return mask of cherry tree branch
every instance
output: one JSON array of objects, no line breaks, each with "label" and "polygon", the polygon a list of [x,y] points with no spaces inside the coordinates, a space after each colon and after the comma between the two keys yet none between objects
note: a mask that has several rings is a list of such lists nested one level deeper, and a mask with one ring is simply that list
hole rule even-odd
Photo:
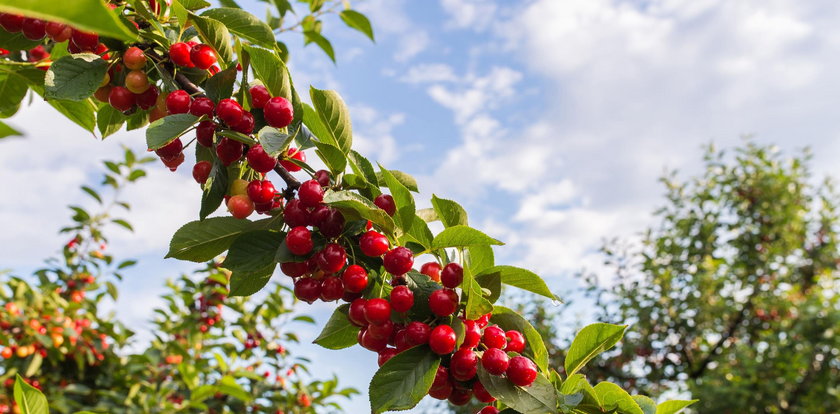
[{"label": "cherry tree branch", "polygon": [[297,180],[287,169],[282,166],[278,164],[274,167],[274,171],[283,179],[287,186],[283,193],[284,198],[288,201],[294,198],[296,192],[301,185],[300,181]]}]

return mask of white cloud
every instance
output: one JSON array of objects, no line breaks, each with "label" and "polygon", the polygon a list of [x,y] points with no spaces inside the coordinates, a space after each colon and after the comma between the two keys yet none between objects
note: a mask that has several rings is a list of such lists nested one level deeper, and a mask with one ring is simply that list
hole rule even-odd
[{"label": "white cloud", "polygon": [[381,43],[391,43],[390,39],[394,39],[393,58],[399,62],[407,62],[428,48],[431,40],[427,31],[422,27],[417,25],[409,16],[406,10],[406,0],[371,0],[358,4],[358,9],[367,15],[373,24],[374,31],[382,34],[376,36]]},{"label": "white cloud", "polygon": [[492,2],[479,0],[440,0],[441,6],[449,16],[449,20],[446,24],[446,28],[457,29],[471,29],[477,31],[481,31],[487,28],[493,21],[496,17],[497,6]]},{"label": "white cloud", "polygon": [[400,155],[392,130],[403,123],[406,115],[399,113],[385,115],[370,106],[359,104],[353,104],[350,109],[353,116],[354,137],[353,148],[370,159],[374,159],[385,165],[389,164]]},{"label": "white cloud", "polygon": [[[423,63],[411,67],[406,73],[399,78],[401,81],[412,84],[418,84],[434,82],[457,82],[459,79],[455,74],[453,69],[450,65],[442,63]],[[392,77],[395,74],[391,73]]]}]

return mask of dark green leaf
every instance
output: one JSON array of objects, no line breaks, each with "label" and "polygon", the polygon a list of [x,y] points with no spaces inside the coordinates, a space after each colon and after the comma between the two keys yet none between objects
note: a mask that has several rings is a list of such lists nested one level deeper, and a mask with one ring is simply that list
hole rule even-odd
[{"label": "dark green leaf", "polygon": [[304,31],[304,38],[309,42],[317,44],[334,63],[336,62],[334,49],[330,41],[324,37],[320,33],[313,31]]},{"label": "dark green leaf", "polygon": [[271,29],[266,23],[244,10],[237,8],[221,7],[223,8],[214,8],[206,11],[201,15],[214,19],[223,23],[231,32],[266,48],[273,48],[275,43],[274,35]]},{"label": "dark green leaf", "polygon": [[344,153],[338,148],[332,145],[315,141],[313,142],[317,148],[316,153],[329,169],[333,176],[337,176],[338,174],[343,173],[346,168],[347,163],[347,159]]},{"label": "dark green leaf", "polygon": [[378,180],[384,183],[390,191],[397,208],[395,218],[399,223],[404,232],[410,230],[415,218],[415,202],[408,188],[388,170],[379,165],[381,178]]},{"label": "dark green leaf", "polygon": [[599,354],[613,347],[622,337],[627,325],[615,325],[603,323],[596,323],[584,327],[575,337],[569,349],[564,363],[567,377],[573,375],[592,359]]},{"label": "dark green leaf", "polygon": [[457,203],[450,200],[439,198],[433,194],[432,199],[432,204],[437,215],[445,227],[450,227],[458,225],[468,225],[467,214],[465,210]]},{"label": "dark green leaf", "polygon": [[13,72],[0,72],[0,118],[6,118],[16,113],[20,107],[22,101],[26,95],[28,89],[26,81],[24,78]]},{"label": "dark green leaf", "polygon": [[281,96],[291,101],[292,97],[291,88],[291,83],[288,76],[288,71],[284,63],[274,51],[248,45],[242,46],[250,57],[250,63],[255,75],[264,85],[268,89],[272,96]]},{"label": "dark green leaf", "polygon": [[230,296],[249,296],[259,291],[267,284],[274,272],[276,266],[273,262],[263,268],[252,271],[245,271],[237,270],[232,272],[230,283]]},{"label": "dark green leaf", "polygon": [[37,46],[42,41],[31,40],[25,37],[22,32],[12,33],[8,32],[5,30],[0,30],[0,48],[8,50],[12,52],[23,50],[28,50]]},{"label": "dark green leaf", "polygon": [[479,318],[483,315],[493,312],[494,308],[492,304],[484,295],[482,288],[474,278],[468,266],[463,273],[464,277],[461,285],[462,291],[462,298],[466,303],[464,312],[467,319],[474,320]]},{"label": "dark green leaf", "polygon": [[273,157],[277,157],[283,153],[289,146],[294,138],[288,134],[281,132],[277,129],[272,127],[266,126],[259,131],[257,135],[259,141],[266,153],[267,153]]},{"label": "dark green leaf", "polygon": [[64,56],[53,63],[45,75],[45,99],[57,99],[78,101],[90,98],[101,84],[107,71],[108,63],[98,55],[91,53],[84,53]]},{"label": "dark green leaf", "polygon": [[247,232],[236,238],[231,245],[222,266],[232,271],[253,272],[263,269],[274,263],[277,250],[280,244],[283,240],[283,234],[267,230],[256,230]]},{"label": "dark green leaf", "polygon": [[432,352],[426,344],[403,351],[392,358],[377,371],[370,383],[369,393],[371,408],[374,413],[380,413],[392,410],[406,410],[412,408],[426,395],[432,384],[435,374],[440,363],[440,357]]},{"label": "dark green leaf", "polygon": [[532,272],[518,267],[502,265],[493,267],[482,272],[482,274],[488,274],[497,273],[500,275],[502,283],[511,286],[535,293],[553,300],[557,299],[555,295],[550,291],[544,280]]},{"label": "dark green leaf", "polygon": [[231,36],[226,26],[217,20],[192,14],[189,14],[189,20],[192,21],[204,43],[209,44],[216,52],[223,68],[233,59],[233,54],[231,44]]},{"label": "dark green leaf", "polygon": [[340,96],[334,91],[316,89],[311,86],[310,94],[314,108],[317,112],[326,132],[330,134],[336,145],[339,148],[346,154],[350,152],[352,145],[352,127],[349,114],[346,106]]},{"label": "dark green leaf", "polygon": [[209,78],[204,85],[204,89],[208,97],[215,102],[219,102],[220,100],[230,98],[233,93],[233,89],[237,74],[237,70],[235,66],[223,70]]},{"label": "dark green leaf", "polygon": [[227,168],[221,164],[221,162],[217,157],[214,161],[209,178],[205,183],[200,206],[199,218],[203,220],[212,213],[217,210],[223,201],[229,185],[229,181]]},{"label": "dark green leaf", "polygon": [[538,374],[536,380],[528,387],[519,387],[510,382],[506,377],[490,375],[480,363],[478,369],[478,377],[481,383],[491,395],[506,405],[523,414],[541,414],[556,413],[557,400],[555,388],[542,374]]},{"label": "dark green leaf", "polygon": [[361,32],[373,41],[375,41],[372,27],[368,18],[364,15],[354,10],[346,9],[339,14],[341,18],[348,26]]},{"label": "dark green leaf", "polygon": [[169,115],[150,124],[146,132],[147,147],[152,150],[160,148],[170,143],[183,134],[195,124],[198,119],[197,117],[188,113],[182,114]]},{"label": "dark green leaf", "polygon": [[335,310],[319,335],[313,342],[325,348],[335,350],[347,348],[356,344],[359,328],[349,322],[347,314],[349,308],[349,304],[343,304]]},{"label": "dark green leaf", "polygon": [[126,118],[124,114],[110,105],[103,105],[99,110],[97,114],[97,125],[103,139],[115,133],[121,129]]},{"label": "dark green leaf", "polygon": [[176,231],[170,243],[170,249],[166,256],[182,260],[197,262],[205,262],[211,260],[229,248],[235,239],[252,227],[252,222],[231,217],[213,217],[205,220],[189,222]]},{"label": "dark green leaf", "polygon": [[390,216],[383,210],[376,206],[369,200],[355,193],[348,191],[328,191],[324,197],[323,202],[337,208],[349,219],[353,219],[353,216],[363,219],[369,220],[383,231],[389,234],[394,233],[394,223]]}]

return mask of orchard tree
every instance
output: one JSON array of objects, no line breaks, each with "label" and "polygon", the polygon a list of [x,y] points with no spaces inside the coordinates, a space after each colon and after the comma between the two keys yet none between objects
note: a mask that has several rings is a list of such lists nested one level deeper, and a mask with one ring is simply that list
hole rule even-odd
[{"label": "orchard tree", "polygon": [[[633,396],[610,382],[591,385],[579,371],[598,353],[613,346],[625,332],[625,325],[595,324],[583,329],[569,348],[563,375],[549,366],[546,348],[538,332],[519,313],[495,303],[504,284],[555,300],[543,280],[525,269],[495,264],[492,248],[503,243],[470,226],[465,210],[456,202],[432,196],[431,208],[418,209],[413,193],[419,192],[415,181],[409,174],[379,166],[353,150],[352,124],[346,106],[336,92],[309,87],[309,105],[302,100],[285,64],[287,49],[275,37],[293,28],[333,57],[333,47],[321,35],[320,15],[348,4],[344,2],[300,1],[310,14],[291,26],[283,26],[293,7],[287,0],[272,0],[279,13],[264,23],[229,0],[219,9],[201,0],[172,0],[171,4],[147,0],[119,1],[106,6],[98,1],[2,0],[0,24],[8,31],[10,53],[0,65],[21,93],[2,98],[15,100],[5,107],[12,114],[29,88],[62,112],[91,131],[95,123],[103,137],[125,124],[129,130],[147,125],[146,144],[173,171],[186,160],[185,151],[194,152],[193,175],[202,189],[199,219],[184,225],[172,238],[168,257],[203,263],[224,255],[221,267],[232,273],[226,283],[231,296],[249,296],[263,289],[278,269],[288,277],[298,300],[341,302],[314,343],[335,350],[358,345],[378,354],[379,369],[371,380],[368,392],[372,412],[409,409],[427,395],[461,406],[475,399],[489,405],[480,412],[674,413],[692,401],[654,402],[647,397]],[[346,25],[374,37],[369,20],[350,8],[339,12]],[[434,235],[427,223],[438,220],[445,229]],[[316,170],[306,161],[314,156],[326,168]],[[224,202],[229,213],[211,216]],[[415,259],[431,262],[415,270]]]},{"label": "orchard tree", "polygon": [[705,173],[686,182],[678,182],[673,174],[663,179],[667,192],[667,203],[657,212],[660,222],[646,232],[641,246],[626,248],[614,243],[605,250],[617,278],[602,289],[593,276],[588,283],[600,301],[599,321],[629,321],[634,327],[610,360],[601,360],[590,372],[595,378],[611,380],[627,388],[657,394],[676,384],[683,384],[698,402],[698,412],[777,413],[827,413],[840,411],[840,337],[836,332],[840,322],[840,286],[838,282],[838,198],[830,180],[818,184],[809,172],[809,155],[785,157],[774,148],[749,142],[729,156],[710,147],[705,157]]}]

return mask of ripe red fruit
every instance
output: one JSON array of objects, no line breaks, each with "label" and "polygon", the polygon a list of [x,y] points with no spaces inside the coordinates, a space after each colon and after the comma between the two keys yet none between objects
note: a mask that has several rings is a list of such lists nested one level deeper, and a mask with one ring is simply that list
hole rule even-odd
[{"label": "ripe red fruit", "polygon": [[305,207],[314,207],[321,203],[323,199],[324,192],[320,184],[315,180],[309,180],[302,183],[298,191],[298,196],[302,205]]},{"label": "ripe red fruit", "polygon": [[363,298],[357,298],[351,302],[348,312],[348,318],[350,322],[357,326],[363,327],[369,325],[365,317],[364,312],[365,307],[367,300]]},{"label": "ripe red fruit", "polygon": [[295,278],[304,275],[308,270],[308,265],[304,262],[286,262],[281,264],[281,271],[288,276]]},{"label": "ripe red fruit", "polygon": [[397,354],[397,350],[394,348],[386,348],[379,352],[377,361],[379,367],[383,366],[386,362],[392,358]]},{"label": "ripe red fruit", "polygon": [[325,302],[336,301],[342,297],[344,293],[344,287],[342,281],[337,277],[328,277],[323,280],[320,298]]},{"label": "ripe red fruit", "polygon": [[[144,53],[140,48],[136,47],[129,47],[123,54],[123,63],[128,69],[135,70],[143,69],[146,65],[147,59]],[[48,23],[48,34],[50,27]]]},{"label": "ripe red fruit", "polygon": [[429,391],[429,395],[434,398],[441,400],[447,399],[452,394],[453,388],[447,368],[442,365],[440,365],[437,370],[435,376],[432,386]]},{"label": "ripe red fruit", "polygon": [[322,287],[321,285],[321,281],[308,277],[306,278],[298,278],[294,284],[294,294],[299,299],[310,304],[317,300],[320,296]]},{"label": "ripe red fruit", "polygon": [[449,369],[453,378],[459,381],[469,381],[477,374],[478,360],[477,354],[469,349],[459,349],[452,357]]},{"label": "ripe red fruit", "polygon": [[27,51],[28,57],[27,61],[34,62],[38,62],[43,60],[49,58],[50,54],[46,50],[43,45],[39,45]]},{"label": "ripe red fruit", "polygon": [[345,249],[338,244],[334,243],[330,243],[323,248],[315,258],[320,269],[327,273],[335,273],[339,271],[344,267],[346,260],[346,254]]},{"label": "ripe red fruit", "polygon": [[111,85],[106,85],[97,89],[94,93],[94,97],[101,102],[105,103],[109,103],[109,97],[112,87]]},{"label": "ripe red fruit", "polygon": [[293,118],[293,108],[290,102],[284,98],[279,96],[271,98],[263,107],[264,117],[268,125],[277,128],[283,128],[289,125]]},{"label": "ripe red fruit", "polygon": [[192,98],[190,96],[185,90],[177,90],[167,95],[166,100],[166,105],[167,111],[171,114],[177,114],[188,113],[190,110],[190,106]]},{"label": "ripe red fruit", "polygon": [[368,281],[368,276],[366,271],[363,267],[354,264],[347,267],[342,274],[342,279],[346,291],[354,293],[363,291],[367,287]]},{"label": "ripe red fruit", "polygon": [[525,348],[525,340],[524,336],[521,332],[514,330],[508,330],[505,334],[507,341],[507,346],[503,349],[507,352],[512,352],[521,353]]},{"label": "ripe red fruit", "polygon": [[464,321],[465,329],[465,336],[461,348],[475,348],[479,343],[481,339],[481,330],[475,321],[471,320]]},{"label": "ripe red fruit", "polygon": [[487,406],[483,408],[476,414],[499,414],[500,412],[496,407],[492,406]]},{"label": "ripe red fruit", "polygon": [[249,165],[256,171],[260,173],[265,174],[272,170],[277,165],[277,160],[266,153],[261,144],[256,144],[247,151],[246,158]]},{"label": "ripe red fruit", "polygon": [[206,70],[216,63],[217,59],[213,48],[204,44],[196,44],[190,50],[190,60],[198,69]]},{"label": "ripe red fruit", "polygon": [[20,15],[4,13],[0,15],[0,25],[7,31],[13,33],[20,32],[22,29],[23,22],[25,18],[23,15]]},{"label": "ripe red fruit", "polygon": [[440,264],[436,262],[428,262],[421,266],[420,272],[429,276],[433,280],[437,282],[441,282],[441,273],[442,269]]},{"label": "ripe red fruit", "polygon": [[343,214],[338,210],[330,207],[327,211],[325,216],[318,225],[318,227],[323,236],[330,238],[337,237],[344,231],[345,220]]},{"label": "ripe red fruit", "polygon": [[391,337],[394,332],[395,326],[393,322],[389,320],[387,320],[380,324],[370,324],[368,327],[368,334],[372,336],[376,339],[383,339],[387,340]]},{"label": "ripe red fruit", "polygon": [[243,109],[239,103],[232,99],[222,99],[216,107],[216,115],[229,126],[239,123],[243,115]]},{"label": "ripe red fruit", "polygon": [[431,329],[429,325],[425,323],[417,321],[413,321],[407,325],[404,331],[408,341],[411,346],[420,345],[428,343],[431,331]]},{"label": "ripe red fruit", "polygon": [[375,298],[367,301],[364,311],[365,319],[371,324],[381,324],[390,320],[391,306],[387,300],[380,298]]},{"label": "ripe red fruit", "polygon": [[242,143],[232,139],[224,137],[220,139],[216,146],[216,154],[223,165],[227,166],[238,160],[242,157],[244,146]]},{"label": "ripe red fruit", "polygon": [[528,358],[521,356],[516,356],[511,359],[506,373],[509,380],[516,385],[523,387],[531,385],[534,381],[537,375],[537,370],[535,364]]},{"label": "ripe red fruit", "polygon": [[360,248],[363,254],[372,257],[378,257],[387,252],[389,247],[389,242],[386,236],[375,231],[370,230],[363,234],[360,239]]},{"label": "ripe red fruit", "polygon": [[385,270],[393,275],[401,275],[406,273],[412,268],[413,262],[413,254],[411,250],[405,247],[398,246],[384,254],[383,264]]},{"label": "ripe red fruit", "polygon": [[213,121],[206,120],[200,122],[196,128],[196,139],[199,144],[206,147],[213,147],[213,137],[215,133],[216,125]]},{"label": "ripe red fruit", "polygon": [[235,195],[230,198],[227,203],[228,209],[234,217],[239,219],[243,219],[249,216],[254,210],[254,205],[252,201],[245,195]]},{"label": "ripe red fruit", "polygon": [[323,187],[329,187],[330,183],[330,174],[328,171],[324,170],[317,170],[314,175],[314,179]]},{"label": "ripe red fruit", "polygon": [[33,18],[25,18],[22,23],[21,30],[24,36],[31,40],[39,40],[43,39],[46,35],[46,22],[42,20]]},{"label": "ripe red fruit", "polygon": [[492,315],[492,313],[487,313],[489,314],[482,315],[479,319],[475,320],[479,327],[483,329],[483,328],[487,326]]},{"label": "ripe red fruit", "polygon": [[[55,22],[48,22],[45,29],[46,33],[54,42],[59,43],[66,41],[71,38],[73,30],[70,26],[61,23]],[[1,19],[0,23],[2,23]]]},{"label": "ripe red fruit", "polygon": [[265,180],[253,180],[248,184],[247,191],[248,196],[256,203],[266,203],[273,200],[276,192],[275,188],[271,181]]},{"label": "ripe red fruit", "polygon": [[[306,162],[306,158],[305,153],[295,148],[291,147],[286,150],[285,158],[293,159],[302,162]],[[293,162],[285,159],[282,159],[279,161],[282,167],[291,172],[295,172],[299,171],[303,168]]]},{"label": "ripe red fruit", "polygon": [[483,403],[491,403],[497,399],[491,395],[486,389],[480,381],[475,381],[473,385],[473,390],[472,388],[473,394],[477,400]]},{"label": "ripe red fruit", "polygon": [[235,125],[231,125],[231,128],[238,132],[242,133],[246,135],[250,135],[253,131],[255,126],[255,118],[251,113],[247,111],[243,111],[243,114],[239,121]]},{"label": "ripe red fruit", "polygon": [[150,85],[143,93],[139,94],[135,97],[137,105],[144,109],[148,109],[153,107],[156,103],[159,93],[158,88],[154,85]]},{"label": "ripe red fruit", "polygon": [[414,305],[414,293],[406,286],[403,285],[394,287],[390,295],[390,300],[392,308],[397,312],[407,312]]},{"label": "ripe red fruit", "polygon": [[128,73],[125,78],[125,87],[135,94],[141,94],[149,89],[150,85],[147,75],[141,70],[133,70]]},{"label": "ripe red fruit", "polygon": [[84,31],[74,30],[71,36],[72,43],[82,51],[94,51],[99,44],[99,37],[96,33],[82,32]]},{"label": "ripe red fruit", "polygon": [[167,158],[161,158],[162,163],[173,172],[176,171],[178,166],[183,163],[185,158],[182,151],[175,156]]},{"label": "ripe red fruit", "polygon": [[444,355],[452,353],[455,349],[456,335],[453,329],[447,325],[439,325],[432,330],[429,337],[429,345],[433,352],[440,355]]},{"label": "ripe red fruit", "polygon": [[309,253],[313,247],[313,243],[311,237],[311,232],[305,227],[299,226],[291,229],[287,235],[285,240],[288,248],[294,255],[304,255]]},{"label": "ripe red fruit", "polygon": [[469,402],[472,397],[472,391],[467,389],[454,388],[448,399],[450,403],[457,406],[461,406],[465,405]]},{"label": "ripe red fruit", "polygon": [[379,352],[383,350],[387,347],[387,339],[379,339],[375,338],[369,333],[369,329],[363,329],[359,333],[357,338],[360,345],[365,348],[374,352]]},{"label": "ripe red fruit", "polygon": [[396,211],[396,206],[394,200],[392,196],[387,194],[381,194],[375,198],[374,203],[375,205],[385,211],[389,216],[393,216]]},{"label": "ripe red fruit", "polygon": [[449,289],[441,289],[433,292],[429,297],[429,306],[431,310],[435,315],[443,317],[448,316],[454,313],[457,307],[458,301],[458,297],[457,293]]},{"label": "ripe red fruit", "polygon": [[502,375],[507,371],[509,364],[509,357],[505,352],[497,348],[490,348],[484,352],[481,361],[482,365],[487,372],[493,375]]},{"label": "ripe red fruit", "polygon": [[135,104],[135,95],[133,94],[126,88],[121,86],[116,86],[111,88],[110,92],[108,96],[108,101],[111,106],[120,111],[123,112],[130,110]]},{"label": "ripe red fruit", "polygon": [[284,222],[291,227],[304,226],[308,225],[309,221],[309,212],[300,205],[300,201],[297,199],[292,199],[287,204],[284,210]]},{"label": "ripe red fruit", "polygon": [[443,268],[440,276],[440,280],[443,286],[453,289],[457,287],[462,283],[463,279],[463,269],[460,264],[456,263],[449,263]]},{"label": "ripe red fruit", "polygon": [[171,61],[175,64],[180,66],[189,67],[193,67],[194,65],[191,59],[191,47],[186,43],[182,42],[178,42],[171,45],[169,49],[169,56]]},{"label": "ripe red fruit", "polygon": [[393,341],[396,347],[398,352],[401,352],[410,348],[415,345],[410,342],[407,333],[406,329],[401,329],[394,334]]},{"label": "ripe red fruit", "polygon": [[251,97],[251,102],[253,107],[259,109],[263,109],[268,102],[271,98],[270,93],[265,86],[261,85],[253,85],[249,90]]},{"label": "ripe red fruit", "polygon": [[497,326],[490,326],[485,329],[483,334],[482,343],[489,348],[493,348],[504,349],[506,346],[506,340],[505,333],[502,329]]},{"label": "ripe red fruit", "polygon": [[202,116],[207,116],[212,118],[214,111],[215,105],[211,99],[204,97],[199,97],[194,100],[190,106],[189,111],[191,114],[199,117]]},{"label": "ripe red fruit", "polygon": [[208,161],[199,161],[194,165],[193,169],[192,174],[197,183],[204,184],[207,180],[212,169],[212,164]]}]

